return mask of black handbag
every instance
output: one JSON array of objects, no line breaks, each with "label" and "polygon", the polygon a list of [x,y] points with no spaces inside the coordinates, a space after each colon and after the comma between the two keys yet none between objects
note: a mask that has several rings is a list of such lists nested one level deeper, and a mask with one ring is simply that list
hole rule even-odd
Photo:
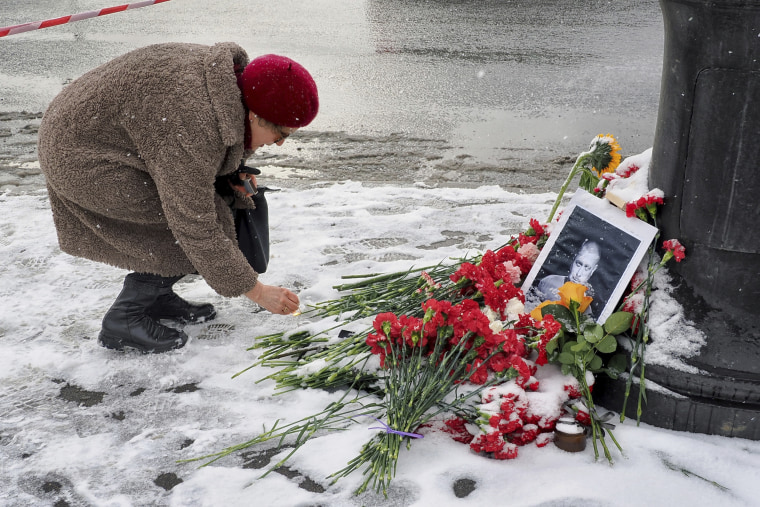
[{"label": "black handbag", "polygon": [[[258,168],[248,167],[243,162],[234,174],[217,177],[215,187],[217,193],[228,201],[233,216],[239,248],[246,258],[253,269],[258,273],[266,272],[269,260],[269,238],[268,207],[265,195],[266,191],[274,191],[278,190],[265,187],[252,188],[247,180],[240,179],[240,173],[258,175],[262,173]],[[255,209],[235,207],[235,194],[230,184],[245,185],[256,207]]]},{"label": "black handbag", "polygon": [[260,186],[257,193],[250,197],[256,205],[256,209],[233,209],[238,245],[240,249],[254,270],[258,273],[265,273],[269,262],[269,237],[268,208],[265,193],[271,189]]}]

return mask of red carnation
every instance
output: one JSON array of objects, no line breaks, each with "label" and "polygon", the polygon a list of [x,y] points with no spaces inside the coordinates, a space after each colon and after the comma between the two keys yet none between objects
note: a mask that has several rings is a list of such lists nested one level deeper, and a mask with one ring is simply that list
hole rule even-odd
[{"label": "red carnation", "polygon": [[646,221],[646,216],[645,212],[654,217],[656,213],[656,206],[664,203],[664,199],[660,194],[662,193],[656,189],[634,201],[626,203],[626,215],[630,217],[638,216],[638,217]]},{"label": "red carnation", "polygon": [[620,167],[620,165],[616,171],[616,174],[623,178],[627,178],[629,177],[640,169],[636,164],[631,164],[626,167]]},{"label": "red carnation", "polygon": [[476,452],[500,452],[504,447],[505,443],[501,434],[497,431],[479,435],[470,443],[470,447]]},{"label": "red carnation", "polygon": [[550,443],[554,440],[554,436],[553,432],[548,432],[539,434],[535,442],[537,447],[544,447]]},{"label": "red carnation", "polygon": [[518,449],[516,445],[510,443],[506,443],[500,451],[494,452],[494,458],[497,459],[504,460],[509,459],[513,459],[517,458],[518,454]]},{"label": "red carnation", "polygon": [[[519,242],[522,246],[528,243],[537,243],[546,233],[545,229],[537,220],[532,218],[529,222],[530,224],[530,229],[524,233],[520,233],[518,237]],[[534,234],[530,234],[531,231]]]},{"label": "red carnation", "polygon": [[579,388],[577,381],[574,383],[567,383],[562,387],[568,394],[570,399],[578,399],[582,397],[582,394]]},{"label": "red carnation", "polygon": [[498,428],[501,433],[506,435],[518,430],[523,427],[524,421],[519,417],[517,413],[511,413],[509,420],[501,419],[498,425]]},{"label": "red carnation", "polygon": [[466,371],[469,373],[475,367],[475,372],[469,377],[469,381],[474,384],[481,385],[487,381],[488,377],[488,370],[485,364],[484,365],[480,359],[475,359],[474,364],[467,364]]},{"label": "red carnation", "polygon": [[521,446],[534,441],[539,433],[539,428],[534,424],[526,424],[521,429],[510,434],[508,438],[510,442],[516,445]]},{"label": "red carnation", "polygon": [[580,423],[587,426],[591,424],[591,420],[590,415],[586,408],[582,407],[576,414],[575,419]]},{"label": "red carnation", "polygon": [[685,249],[677,239],[672,239],[664,242],[663,246],[667,251],[666,256],[668,252],[673,256],[678,263],[685,257]]},{"label": "red carnation", "polygon": [[453,439],[459,442],[469,444],[475,438],[470,434],[466,428],[466,420],[455,416],[455,418],[449,419],[444,422],[445,426],[444,431],[453,435]]}]

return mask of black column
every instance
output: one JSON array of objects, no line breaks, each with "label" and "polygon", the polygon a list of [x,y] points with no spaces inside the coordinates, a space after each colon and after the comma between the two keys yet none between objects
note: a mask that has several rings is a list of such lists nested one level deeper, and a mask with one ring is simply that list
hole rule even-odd
[{"label": "black column", "polygon": [[[660,0],[665,30],[665,45],[660,103],[649,177],[651,188],[661,188],[666,196],[659,220],[663,240],[677,238],[684,244],[688,256],[680,263],[671,262],[668,266],[674,277],[676,299],[683,305],[686,315],[706,337],[707,343],[697,355],[687,361],[701,371],[695,375],[656,366],[647,366],[646,377],[666,390],[647,389],[648,404],[641,420],[660,427],[760,440],[760,211],[760,0]],[[609,408],[619,410],[616,404],[622,397],[619,383],[602,384],[601,402]]]}]

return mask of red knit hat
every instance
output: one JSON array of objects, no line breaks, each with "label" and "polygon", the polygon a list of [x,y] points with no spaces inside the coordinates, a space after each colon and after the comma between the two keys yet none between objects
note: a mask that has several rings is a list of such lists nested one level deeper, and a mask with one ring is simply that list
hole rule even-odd
[{"label": "red knit hat", "polygon": [[307,70],[301,65],[289,58],[272,54],[268,54],[256,58],[248,64],[238,78],[238,84],[242,92],[244,101],[248,108],[261,118],[280,126],[291,128],[298,128],[308,125],[317,115],[319,103],[316,84]]}]

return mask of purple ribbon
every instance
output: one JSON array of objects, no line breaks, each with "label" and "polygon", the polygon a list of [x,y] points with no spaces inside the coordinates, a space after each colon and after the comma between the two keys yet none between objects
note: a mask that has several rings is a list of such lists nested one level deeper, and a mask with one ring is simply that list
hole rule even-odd
[{"label": "purple ribbon", "polygon": [[403,436],[414,438],[424,438],[424,435],[419,434],[415,433],[405,432],[392,429],[388,424],[379,419],[372,417],[374,419],[382,425],[382,427],[373,427],[367,428],[371,430],[374,429],[385,430],[386,433],[391,433]]}]

